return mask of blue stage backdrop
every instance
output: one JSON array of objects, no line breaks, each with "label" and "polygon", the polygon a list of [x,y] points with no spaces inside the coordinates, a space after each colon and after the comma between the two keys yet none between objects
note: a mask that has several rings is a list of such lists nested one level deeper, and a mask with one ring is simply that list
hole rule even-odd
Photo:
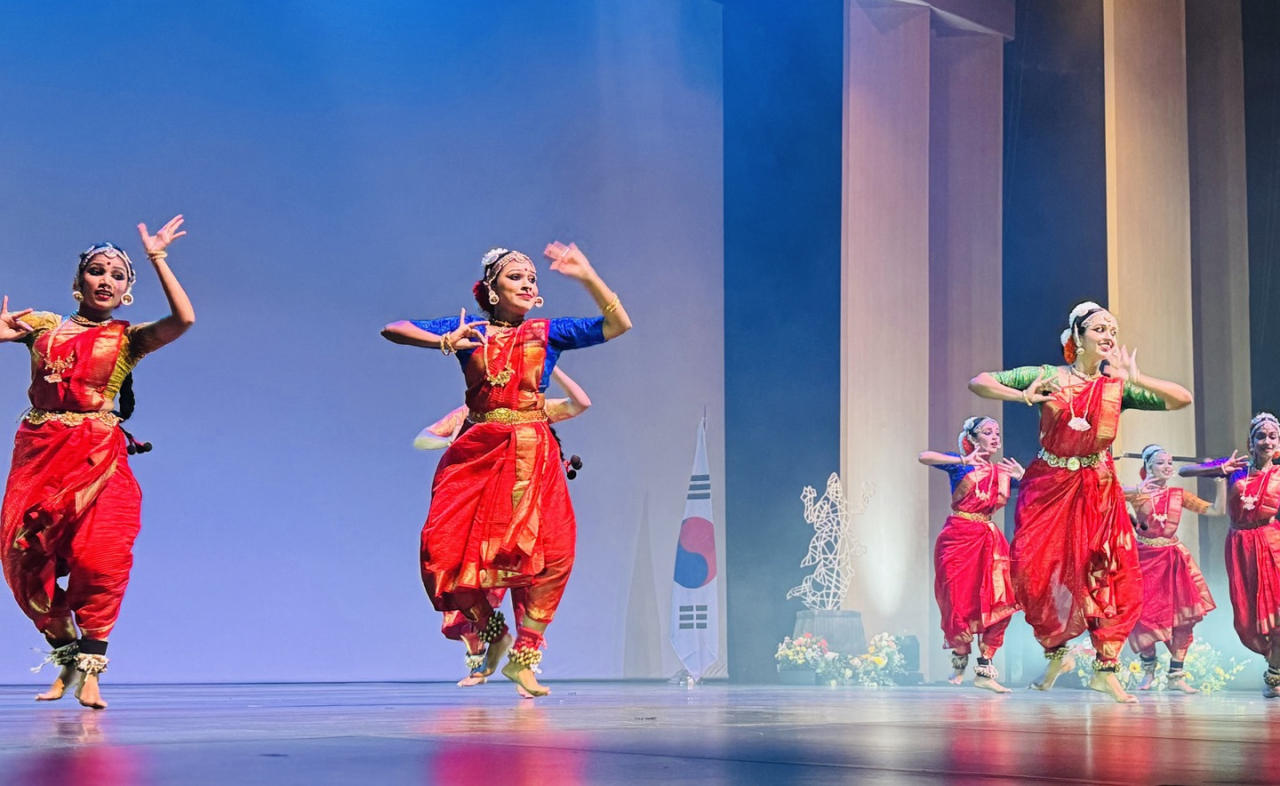
[{"label": "blue stage backdrop", "polygon": [[[1,288],[15,306],[67,312],[77,252],[98,239],[122,242],[144,266],[128,318],[140,322],[163,314],[163,300],[132,227],[185,213],[190,234],[173,247],[170,261],[195,302],[199,323],[186,338],[143,362],[136,375],[138,413],[129,426],[156,451],[133,462],[146,499],[133,579],[112,646],[115,681],[430,679],[459,675],[461,647],[444,641],[418,580],[417,543],[438,455],[410,449],[416,431],[462,401],[457,363],[430,351],[392,346],[377,335],[385,322],[475,309],[469,293],[482,253],[494,244],[524,249],[536,257],[551,238],[578,242],[627,304],[637,328],[614,345],[566,356],[563,365],[595,400],[591,411],[562,429],[566,447],[587,463],[572,487],[579,514],[578,565],[548,642],[547,677],[612,678],[668,675],[679,668],[666,640],[671,574],[697,424],[707,406],[716,524],[724,526],[721,4],[707,0],[575,0],[551,4],[484,2],[9,4],[0,13]],[[26,680],[39,638],[11,600],[0,604],[0,683]],[[22,346],[0,347],[0,413],[6,413],[5,445],[24,403],[28,361]],[[544,315],[590,315],[595,308],[581,288],[543,268]]]}]

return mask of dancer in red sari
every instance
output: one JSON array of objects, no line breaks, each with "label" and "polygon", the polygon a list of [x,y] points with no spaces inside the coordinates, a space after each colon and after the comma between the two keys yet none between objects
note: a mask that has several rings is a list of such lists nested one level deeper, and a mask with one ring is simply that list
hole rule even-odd
[{"label": "dancer in red sari", "polygon": [[[106,669],[108,637],[118,617],[132,564],[132,546],[140,528],[141,494],[126,457],[138,447],[120,425],[133,412],[132,371],[142,357],[177,339],[195,322],[191,303],[166,263],[166,246],[183,234],[179,215],[152,236],[140,223],[140,236],[169,302],[171,314],[158,321],[137,326],[112,318],[117,307],[133,303],[134,267],[125,252],[112,244],[95,245],[82,254],[71,293],[81,306],[69,318],[31,310],[9,313],[7,296],[0,308],[0,341],[25,343],[32,355],[31,405],[19,428],[0,518],[0,557],[7,582],[21,608],[54,649],[47,661],[62,667],[59,676],[39,700],[57,700],[72,687],[83,706],[104,709],[98,677]],[[57,582],[65,576],[65,590]]]},{"label": "dancer in red sari", "polygon": [[1088,630],[1098,657],[1090,687],[1124,703],[1137,702],[1116,680],[1121,650],[1141,611],[1142,587],[1134,536],[1110,453],[1122,409],[1175,410],[1191,404],[1191,395],[1184,387],[1139,373],[1135,353],[1117,345],[1117,320],[1095,303],[1084,303],[1072,310],[1061,338],[1067,365],[1020,368],[980,374],[971,381],[970,390],[985,398],[1041,405],[1040,430],[1041,451],[1024,475],[1015,514],[1015,532],[1012,553],[1015,595],[1049,660],[1044,673],[1031,687],[1047,691],[1062,672],[1073,666],[1067,642]]},{"label": "dancer in red sari", "polygon": [[1227,477],[1228,511],[1232,526],[1224,549],[1235,628],[1243,645],[1267,659],[1268,669],[1264,677],[1264,697],[1280,698],[1280,524],[1276,521],[1280,506],[1280,472],[1275,463],[1276,452],[1280,449],[1280,423],[1273,414],[1263,412],[1254,417],[1250,425],[1248,458],[1235,456],[1181,469],[1180,474],[1187,477]]},{"label": "dancer in red sari", "polygon": [[1138,552],[1143,579],[1143,597],[1141,614],[1129,638],[1130,646],[1140,657],[1144,675],[1136,688],[1141,691],[1149,690],[1154,682],[1157,661],[1156,644],[1162,641],[1169,650],[1171,659],[1167,679],[1169,689],[1189,693],[1199,693],[1187,681],[1183,667],[1187,651],[1193,641],[1193,626],[1216,607],[1205,580],[1190,552],[1176,535],[1183,511],[1188,510],[1198,514],[1224,515],[1226,504],[1225,483],[1220,486],[1218,498],[1213,506],[1189,491],[1167,485],[1176,470],[1171,455],[1158,445],[1148,445],[1142,453],[1141,486],[1126,490],[1126,496],[1133,508]]},{"label": "dancer in red sari", "polygon": [[1011,692],[997,681],[998,673],[991,660],[1003,642],[1008,623],[1017,608],[1013,593],[1008,542],[991,517],[1007,503],[1012,482],[1023,476],[1023,468],[1010,457],[993,464],[989,459],[1001,449],[1000,425],[990,417],[973,417],[966,420],[958,438],[959,455],[929,451],[919,454],[920,463],[945,469],[951,480],[953,513],[947,519],[935,545],[935,595],[940,608],[946,647],[953,649],[951,683],[961,685],[975,636],[981,638],[973,686],[998,693]]},{"label": "dancer in red sari", "polygon": [[[433,482],[431,508],[422,534],[421,571],[426,589],[437,611],[459,611],[469,620],[477,637],[488,645],[485,669],[491,674],[509,647],[511,656],[502,671],[525,697],[546,695],[533,670],[541,660],[542,637],[559,604],[574,560],[575,522],[559,450],[549,426],[544,393],[560,352],[600,344],[630,330],[631,322],[618,297],[604,283],[577,246],[552,243],[545,251],[553,270],[583,283],[603,313],[596,319],[527,319],[528,312],[541,305],[533,263],[521,253],[496,248],[484,257],[484,275],[473,290],[489,320],[461,317],[388,324],[382,334],[392,342],[439,349],[446,354],[457,353],[467,382],[468,423],[443,455]],[[492,607],[489,591],[510,588],[518,633],[513,645],[503,615]]]}]

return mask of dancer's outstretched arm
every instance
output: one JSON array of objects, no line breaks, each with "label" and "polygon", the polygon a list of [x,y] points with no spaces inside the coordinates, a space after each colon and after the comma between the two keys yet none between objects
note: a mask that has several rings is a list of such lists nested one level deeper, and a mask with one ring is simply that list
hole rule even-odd
[{"label": "dancer's outstretched arm", "polygon": [[579,385],[565,373],[557,367],[552,370],[552,377],[563,390],[568,394],[568,398],[551,399],[546,402],[545,409],[551,422],[556,423],[570,419],[579,415],[591,406],[591,400]]},{"label": "dancer's outstretched arm", "polygon": [[1248,457],[1238,455],[1238,451],[1233,453],[1229,458],[1210,461],[1201,464],[1187,465],[1179,468],[1179,475],[1183,477],[1228,477],[1235,472],[1246,468],[1249,464]]},{"label": "dancer's outstretched arm", "polygon": [[195,312],[187,295],[167,263],[167,247],[176,239],[187,233],[179,230],[184,220],[183,215],[178,215],[165,224],[155,235],[150,235],[145,224],[141,222],[137,227],[145,250],[159,278],[170,309],[170,314],[154,322],[139,326],[131,339],[140,345],[145,352],[152,352],[174,341],[186,332],[195,322]]}]

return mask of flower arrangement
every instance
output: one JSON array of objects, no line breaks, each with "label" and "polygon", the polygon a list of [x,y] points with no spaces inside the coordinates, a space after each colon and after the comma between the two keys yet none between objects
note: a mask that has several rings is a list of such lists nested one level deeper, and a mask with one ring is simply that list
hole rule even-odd
[{"label": "flower arrangement", "polygon": [[[1248,659],[1239,662],[1233,657],[1224,661],[1222,654],[1210,645],[1203,642],[1194,642],[1188,650],[1183,667],[1188,683],[1207,695],[1225,688],[1251,663]],[[1087,685],[1092,678],[1096,651],[1086,643],[1073,646],[1070,651],[1076,662],[1076,674],[1082,685]],[[1116,676],[1126,691],[1136,685],[1142,679],[1142,665],[1140,659],[1126,652]],[[1167,676],[1170,658],[1167,650],[1159,654],[1155,681],[1150,690],[1167,690]]]},{"label": "flower arrangement", "polygon": [[776,656],[779,671],[806,669],[815,671],[818,682],[833,686],[848,685],[877,686],[894,684],[894,676],[905,674],[905,658],[900,650],[901,639],[883,632],[871,640],[865,653],[854,655],[842,655],[829,649],[825,640],[814,638],[810,633],[796,638],[786,637],[779,646]]},{"label": "flower arrangement", "polygon": [[778,670],[819,670],[821,666],[829,660],[829,656],[835,657],[835,653],[830,653],[825,639],[818,639],[808,632],[795,638],[786,637],[778,647],[775,657],[778,662]]}]

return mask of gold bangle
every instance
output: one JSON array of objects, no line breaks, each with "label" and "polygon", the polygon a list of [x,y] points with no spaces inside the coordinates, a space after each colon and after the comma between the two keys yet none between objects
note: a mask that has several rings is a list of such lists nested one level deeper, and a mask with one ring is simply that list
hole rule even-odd
[{"label": "gold bangle", "polygon": [[1024,402],[1028,406],[1034,406],[1029,397],[1029,388],[1022,391],[1022,398]]},{"label": "gold bangle", "polygon": [[603,308],[603,313],[606,315],[610,315],[616,311],[621,305],[620,298],[616,293],[611,302]]},{"label": "gold bangle", "polygon": [[153,261],[159,261],[167,259],[167,251],[162,250],[154,252],[147,252],[147,257]]},{"label": "gold bangle", "polygon": [[441,336],[440,341],[440,351],[446,356],[453,354],[455,350],[447,334]]}]

